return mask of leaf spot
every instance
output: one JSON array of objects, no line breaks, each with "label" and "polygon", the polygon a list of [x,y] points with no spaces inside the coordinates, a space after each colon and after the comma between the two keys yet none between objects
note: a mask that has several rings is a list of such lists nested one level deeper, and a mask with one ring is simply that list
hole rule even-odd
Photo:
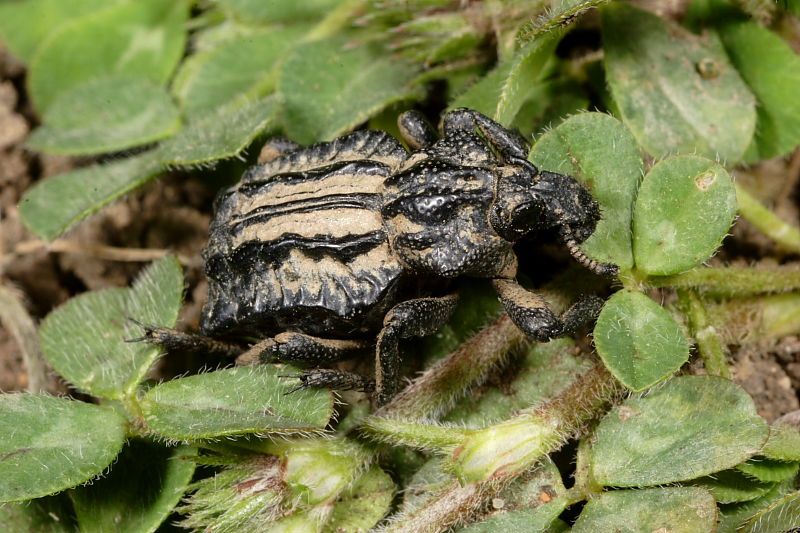
[{"label": "leaf spot", "polygon": [[708,170],[698,175],[695,179],[695,183],[698,189],[702,191],[706,191],[713,185],[717,178],[717,174],[712,170]]}]

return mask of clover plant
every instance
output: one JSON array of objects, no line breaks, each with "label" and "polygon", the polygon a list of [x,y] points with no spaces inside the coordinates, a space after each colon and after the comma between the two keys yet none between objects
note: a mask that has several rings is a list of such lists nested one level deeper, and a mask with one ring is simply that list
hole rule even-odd
[{"label": "clover plant", "polygon": [[[800,144],[800,59],[781,34],[780,20],[797,21],[800,3],[690,1],[679,23],[625,3],[594,0],[465,3],[446,0],[315,0],[311,2],[243,0],[22,0],[0,4],[0,39],[27,67],[27,93],[42,123],[26,141],[32,151],[97,158],[88,166],[35,183],[18,206],[29,230],[50,241],[91,214],[176,166],[198,173],[219,160],[258,154],[257,140],[280,134],[302,143],[328,140],[363,125],[393,131],[392,119],[405,108],[473,107],[534,140],[529,159],[540,168],[576,176],[602,204],[603,219],[583,248],[592,258],[620,265],[619,283],[597,289],[610,295],[594,327],[593,345],[566,339],[532,344],[480,289],[467,289],[456,316],[440,334],[403,348],[426,361],[424,371],[388,405],[373,411],[367,398],[353,397],[346,408],[326,389],[286,393],[294,383],[279,376],[294,371],[282,365],[225,366],[159,383],[147,379],[161,349],[124,340],[141,335],[135,321],[173,327],[185,287],[180,263],[169,255],[147,266],[131,287],[81,293],[45,317],[38,331],[48,364],[80,394],[68,398],[24,393],[0,395],[0,502],[0,522],[15,531],[155,531],[169,520],[198,531],[488,531],[571,531],[778,532],[800,526],[800,434],[795,426],[767,424],[746,392],[731,380],[725,350],[736,340],[725,327],[733,322],[767,340],[800,330],[800,272],[796,267],[707,265],[740,215],[789,252],[800,253],[800,229],[780,219],[734,179],[740,166],[787,155]],[[546,284],[548,299],[564,306],[576,284],[599,282],[570,269]],[[583,32],[593,32],[603,42],[577,59],[561,51]]]}]

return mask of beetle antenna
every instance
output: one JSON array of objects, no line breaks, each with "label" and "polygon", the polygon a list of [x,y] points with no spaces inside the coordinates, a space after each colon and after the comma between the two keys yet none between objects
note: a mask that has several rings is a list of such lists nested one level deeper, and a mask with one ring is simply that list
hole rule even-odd
[{"label": "beetle antenna", "polygon": [[582,265],[589,270],[598,275],[608,278],[614,278],[619,272],[619,267],[611,263],[605,263],[597,261],[588,257],[579,246],[570,229],[567,225],[562,225],[559,231],[560,235],[564,242],[571,256]]}]

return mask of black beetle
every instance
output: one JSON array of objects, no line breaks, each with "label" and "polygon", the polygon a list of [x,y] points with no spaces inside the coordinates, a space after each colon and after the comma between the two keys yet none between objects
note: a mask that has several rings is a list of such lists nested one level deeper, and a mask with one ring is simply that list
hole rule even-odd
[{"label": "black beetle", "polygon": [[413,151],[409,154],[395,138],[384,132],[365,130],[304,148],[285,140],[274,140],[266,148],[271,160],[247,170],[240,182],[218,195],[205,256],[209,290],[201,321],[202,337],[147,325],[144,339],[169,346],[190,346],[237,355],[243,349],[216,339],[265,338],[247,352],[264,362],[286,362],[314,368],[370,350],[376,357],[375,380],[337,370],[315,369],[299,375],[301,387],[376,390],[379,405],[388,401],[398,388],[398,339],[431,334],[447,321],[457,302],[456,294],[441,294],[442,281],[459,275],[490,279],[511,319],[528,335],[540,342],[569,334],[598,313],[603,301],[595,297],[583,297],[559,318],[540,296],[521,287],[515,280],[518,263],[511,245],[532,229],[555,228],[573,257],[599,275],[614,276],[618,267],[589,259],[577,246],[593,233],[600,214],[597,201],[571,176],[538,170],[527,158],[530,147],[525,139],[476,111],[462,108],[444,114],[441,139],[421,114],[410,110],[398,118],[401,134]]}]

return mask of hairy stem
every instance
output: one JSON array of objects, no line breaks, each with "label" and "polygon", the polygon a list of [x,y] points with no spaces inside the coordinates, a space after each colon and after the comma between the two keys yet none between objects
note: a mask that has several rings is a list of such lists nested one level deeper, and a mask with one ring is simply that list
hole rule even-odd
[{"label": "hairy stem", "polygon": [[730,378],[731,374],[726,360],[725,349],[720,336],[715,327],[711,324],[705,307],[695,291],[680,290],[678,294],[687,311],[691,332],[696,341],[698,349],[708,375]]},{"label": "hairy stem", "polygon": [[405,422],[400,420],[378,417],[369,417],[361,428],[362,431],[375,439],[390,443],[394,445],[404,445],[428,450],[443,451],[451,450],[464,441],[467,432],[460,428],[414,422]]},{"label": "hairy stem", "polygon": [[739,213],[758,229],[785,249],[800,254],[800,229],[780,219],[776,214],[761,203],[740,186],[736,185],[736,193],[739,206]]},{"label": "hairy stem", "polygon": [[315,41],[340,33],[344,27],[351,25],[355,14],[361,11],[366,3],[365,0],[350,0],[341,3],[338,7],[330,11],[328,15],[313,28],[309,32],[304,39],[307,41]]},{"label": "hairy stem", "polygon": [[711,323],[717,327],[725,343],[747,343],[760,342],[800,333],[800,291],[792,293],[726,300],[719,303],[706,303],[706,309]]},{"label": "hairy stem", "polygon": [[648,278],[647,283],[656,287],[692,288],[726,297],[747,296],[768,293],[776,293],[800,290],[800,264],[790,264],[785,266],[765,268],[729,267],[717,268],[699,268],[675,275]]},{"label": "hairy stem", "polygon": [[561,394],[546,404],[488,428],[470,432],[459,447],[453,452],[450,460],[460,479],[449,484],[419,508],[387,525],[386,532],[418,533],[439,531],[463,522],[484,502],[498,493],[509,483],[532,466],[545,455],[559,448],[565,440],[578,434],[588,421],[600,415],[622,393],[622,388],[605,368],[601,362],[597,362]]}]

